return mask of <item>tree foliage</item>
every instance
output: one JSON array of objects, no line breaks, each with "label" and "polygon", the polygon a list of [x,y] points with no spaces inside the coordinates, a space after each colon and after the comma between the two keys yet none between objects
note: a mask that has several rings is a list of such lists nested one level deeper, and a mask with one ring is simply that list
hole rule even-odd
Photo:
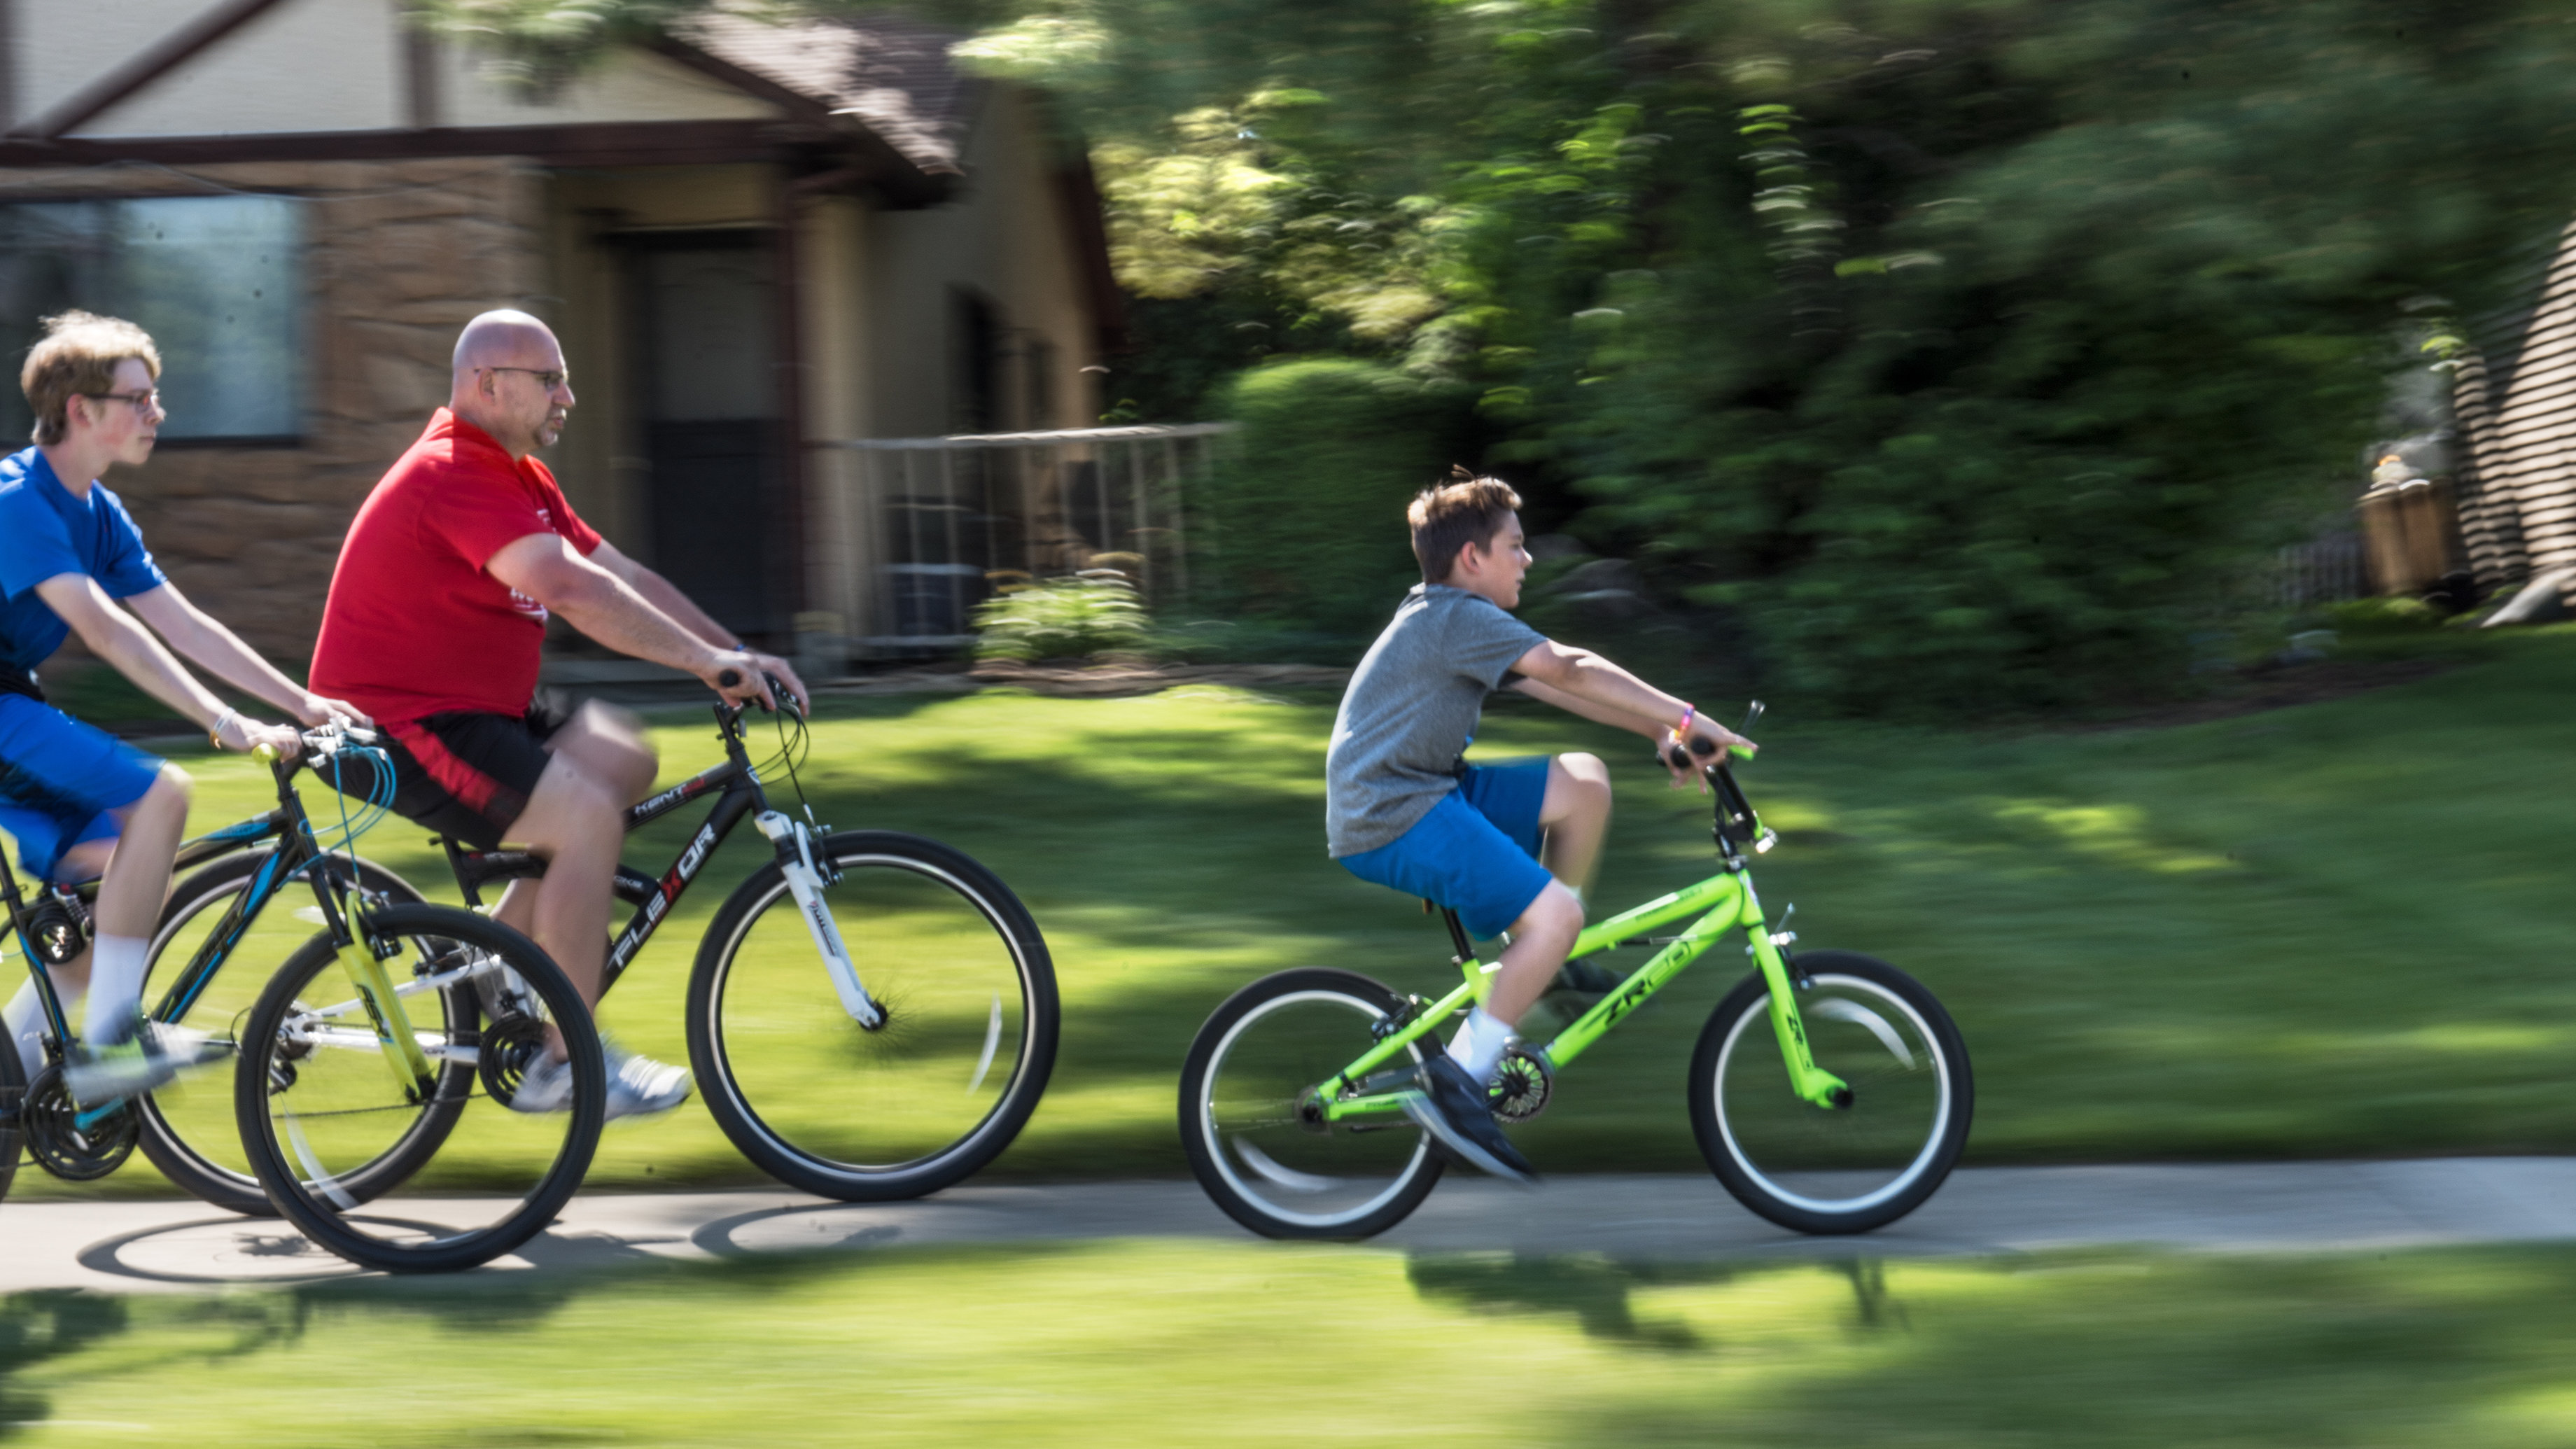
[{"label": "tree foliage", "polygon": [[2345,496],[2396,368],[2426,364],[2396,342],[2408,317],[2474,317],[2502,302],[2521,258],[2565,227],[2576,148],[2576,15],[2541,0],[1216,0],[955,0],[944,13],[980,28],[971,63],[1057,89],[1093,137],[1120,266],[1148,346],[1116,384],[1153,417],[1203,413],[1229,371],[1297,354],[1359,357],[1474,398],[1488,463],[1565,508],[1594,549],[1634,556],[1669,595],[1740,613],[1776,674],[1857,708],[1966,710],[2074,704],[2170,687],[2199,636],[2225,629],[2247,564]]}]

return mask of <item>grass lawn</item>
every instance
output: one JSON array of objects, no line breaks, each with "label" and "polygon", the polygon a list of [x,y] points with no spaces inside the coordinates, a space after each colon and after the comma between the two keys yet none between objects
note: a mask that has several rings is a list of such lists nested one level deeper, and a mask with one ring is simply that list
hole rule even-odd
[{"label": "grass lawn", "polygon": [[[2405,645],[2462,654],[2449,673],[2350,698],[2184,727],[2075,733],[1947,733],[1814,722],[1776,711],[1745,784],[1786,840],[1758,869],[1770,910],[1795,901],[1802,945],[1864,949],[1914,971],[1950,1005],[1971,1046],[1980,1090],[1972,1162],[2576,1150],[2576,893],[2566,882],[2576,784],[2576,627]],[[1452,979],[1440,930],[1409,901],[1350,879],[1324,856],[1320,764],[1333,701],[1190,687],[1147,698],[1064,702],[1008,693],[834,703],[805,777],[827,822],[917,830],[969,849],[1016,885],[1050,938],[1066,1002],[1063,1052],[1044,1106],[996,1172],[1026,1177],[1183,1171],[1173,1116],[1176,1071],[1195,1027],[1234,986],[1284,966],[1334,963],[1432,994]],[[1524,1140],[1541,1169],[1699,1169],[1680,1090],[1691,1041],[1738,966],[1716,953],[1571,1070]],[[1708,871],[1705,805],[1664,788],[1632,739],[1517,701],[1490,715],[1480,751],[1601,750],[1619,767],[1621,812],[1597,901],[1625,906]],[[605,1019],[640,1051],[681,1058],[679,1008],[699,928],[766,846],[742,830],[608,1003]],[[749,1171],[694,1104],[665,1120],[611,1130],[592,1181],[620,1185],[748,1180]],[[265,782],[245,760],[197,756],[199,830],[258,810]],[[366,840],[367,852],[428,887],[444,874],[418,829],[391,822]],[[704,714],[657,717],[667,780],[716,758]],[[658,871],[695,820],[656,827],[627,858]],[[152,1177],[140,1164],[90,1191],[140,1190]],[[69,1191],[25,1173],[21,1192]]]},{"label": "grass lawn", "polygon": [[1109,1242],[697,1264],[175,1297],[33,1292],[0,1299],[0,1441],[26,1445],[184,1442],[192,1446],[571,1444],[829,1446],[1151,1444],[1915,1445],[2544,1446],[2576,1440],[2576,1403],[2561,1347],[2576,1330],[2576,1250],[2560,1247],[2287,1258],[2186,1258],[2106,1251],[2005,1260],[1739,1264],[1627,1262],[1598,1257],[1412,1256],[1360,1248]]}]

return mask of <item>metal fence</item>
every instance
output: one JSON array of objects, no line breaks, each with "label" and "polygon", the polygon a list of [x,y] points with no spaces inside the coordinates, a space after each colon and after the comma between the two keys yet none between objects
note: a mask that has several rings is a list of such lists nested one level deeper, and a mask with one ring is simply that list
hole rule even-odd
[{"label": "metal fence", "polygon": [[1001,583],[1101,566],[1119,567],[1154,604],[1179,599],[1189,591],[1190,547],[1187,504],[1193,481],[1205,475],[1234,424],[1196,424],[923,438],[845,440],[824,445],[809,562],[815,613],[799,623],[810,648],[848,660],[912,657],[950,651],[972,639],[971,612]]},{"label": "metal fence", "polygon": [[2357,533],[2333,533],[2306,543],[2281,548],[2266,573],[2273,604],[2286,610],[2363,597],[2371,592],[2362,537]]}]

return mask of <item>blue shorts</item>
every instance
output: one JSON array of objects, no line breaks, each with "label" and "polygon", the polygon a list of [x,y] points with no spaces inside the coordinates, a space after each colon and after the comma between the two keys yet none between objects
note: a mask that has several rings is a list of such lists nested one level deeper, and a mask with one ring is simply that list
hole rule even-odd
[{"label": "blue shorts", "polygon": [[135,804],[153,785],[162,766],[158,760],[50,706],[14,693],[0,693],[0,828],[16,840],[25,872],[40,880],[51,880],[63,853],[78,844],[115,837],[120,831],[110,812]]},{"label": "blue shorts", "polygon": [[1468,767],[1459,785],[1395,841],[1338,860],[1357,877],[1458,910],[1467,929],[1478,939],[1492,939],[1514,924],[1553,878],[1537,859],[1541,843],[1540,816],[1552,758],[1544,756]]}]

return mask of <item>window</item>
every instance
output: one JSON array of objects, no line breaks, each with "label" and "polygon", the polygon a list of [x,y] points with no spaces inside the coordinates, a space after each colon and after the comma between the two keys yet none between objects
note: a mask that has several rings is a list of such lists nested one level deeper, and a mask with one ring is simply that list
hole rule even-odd
[{"label": "window", "polygon": [[304,201],[278,196],[221,196],[0,204],[0,327],[12,385],[0,386],[0,450],[15,450],[29,436],[33,418],[13,378],[40,330],[39,318],[73,307],[129,319],[153,334],[163,360],[164,440],[288,440],[302,432],[301,267]]}]

